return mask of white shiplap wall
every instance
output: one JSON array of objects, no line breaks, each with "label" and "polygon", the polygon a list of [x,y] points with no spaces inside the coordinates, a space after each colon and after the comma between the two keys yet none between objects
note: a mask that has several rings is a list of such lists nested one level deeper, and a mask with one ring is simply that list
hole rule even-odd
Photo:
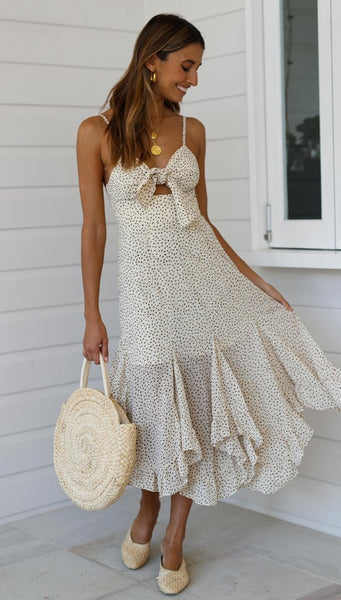
[{"label": "white shiplap wall", "polygon": [[[211,220],[236,251],[251,247],[250,238],[250,209],[248,147],[246,52],[244,0],[217,0],[210,2],[203,0],[193,3],[182,0],[173,0],[172,10],[193,21],[203,34],[206,42],[203,64],[199,71],[199,86],[195,89],[191,89],[184,103],[183,113],[200,118],[205,125],[207,136],[207,155],[206,176],[208,184],[208,210]],[[296,478],[276,494],[266,495],[248,490],[241,490],[229,498],[228,502],[243,506],[336,535],[341,535],[341,415],[335,411],[319,411],[306,410],[304,415],[314,430],[314,435],[307,448]],[[341,340],[337,332],[341,331],[341,280],[339,272],[333,271],[299,269],[268,269],[256,267],[256,271],[279,290],[293,305],[311,333],[333,363],[341,368]],[[167,3],[159,0],[146,0],[146,19],[155,13],[167,10]]]},{"label": "white shiplap wall", "polygon": [[[109,90],[128,64],[136,37],[143,21],[143,6],[141,0],[81,0],[50,2],[39,0],[30,3],[14,0],[0,5],[0,75],[1,81],[0,104],[0,288],[0,353],[0,520],[6,521],[59,506],[68,501],[57,481],[53,466],[53,434],[61,403],[77,385],[82,360],[83,304],[80,264],[80,234],[82,217],[77,182],[75,143],[78,125],[86,117],[97,113]],[[113,345],[119,334],[116,282],[114,274],[116,223],[108,208],[108,242],[101,289],[102,311]]]}]

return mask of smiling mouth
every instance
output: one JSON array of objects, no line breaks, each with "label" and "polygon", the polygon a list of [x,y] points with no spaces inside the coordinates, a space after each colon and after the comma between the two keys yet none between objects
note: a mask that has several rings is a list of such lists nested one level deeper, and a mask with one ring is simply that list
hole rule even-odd
[{"label": "smiling mouth", "polygon": [[185,93],[187,92],[187,88],[184,87],[178,84],[176,86],[181,92]]}]

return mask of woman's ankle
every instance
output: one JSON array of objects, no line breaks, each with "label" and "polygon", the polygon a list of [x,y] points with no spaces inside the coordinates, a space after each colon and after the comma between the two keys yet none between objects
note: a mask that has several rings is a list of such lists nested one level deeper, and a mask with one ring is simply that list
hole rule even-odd
[{"label": "woman's ankle", "polygon": [[185,533],[186,532],[181,529],[176,529],[168,528],[167,526],[163,540],[167,545],[173,545],[177,546],[182,544],[185,538]]}]

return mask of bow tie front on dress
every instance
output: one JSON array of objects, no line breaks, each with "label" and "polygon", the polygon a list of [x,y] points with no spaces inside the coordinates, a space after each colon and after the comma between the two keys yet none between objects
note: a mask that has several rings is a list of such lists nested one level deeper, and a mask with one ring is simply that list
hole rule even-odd
[{"label": "bow tie front on dress", "polygon": [[154,196],[157,185],[167,185],[171,191],[174,199],[174,203],[179,224],[183,227],[187,227],[201,216],[194,188],[186,189],[186,186],[182,186],[178,178],[179,174],[175,178],[174,171],[167,167],[163,168],[154,167],[150,168],[144,163],[140,166],[145,167],[145,175],[141,177],[141,181],[137,190],[136,198],[141,205],[146,207],[156,200],[158,196]]}]

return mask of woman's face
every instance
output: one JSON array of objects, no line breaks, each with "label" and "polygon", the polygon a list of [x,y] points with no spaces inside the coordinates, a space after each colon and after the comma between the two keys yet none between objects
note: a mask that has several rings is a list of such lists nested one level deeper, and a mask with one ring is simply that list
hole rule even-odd
[{"label": "woman's face", "polygon": [[156,56],[150,63],[156,72],[157,81],[152,84],[152,89],[156,95],[174,102],[180,102],[185,95],[190,86],[196,86],[198,82],[198,76],[197,71],[202,62],[203,49],[199,43],[190,44],[179,50],[168,54],[167,58],[164,62]]}]

